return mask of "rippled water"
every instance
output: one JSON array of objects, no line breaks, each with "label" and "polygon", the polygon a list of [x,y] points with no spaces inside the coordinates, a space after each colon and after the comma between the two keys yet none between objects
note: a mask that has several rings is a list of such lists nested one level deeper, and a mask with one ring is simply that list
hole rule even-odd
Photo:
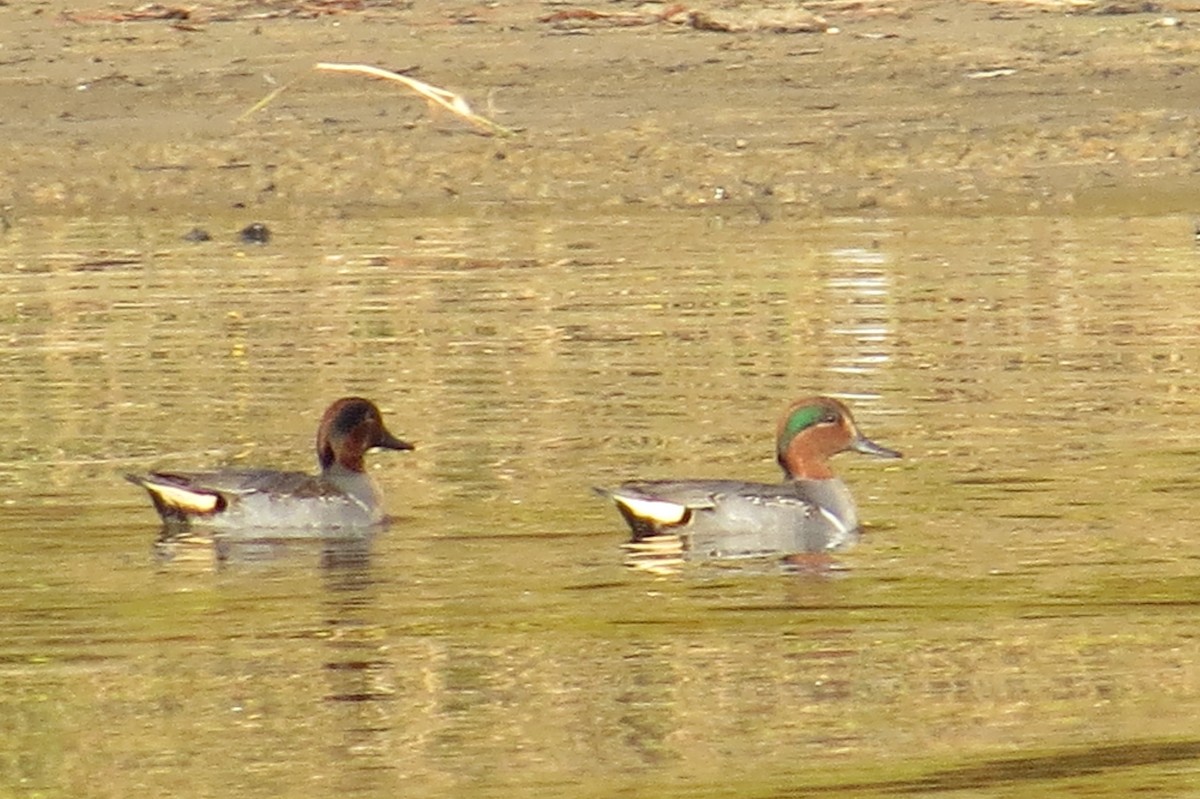
[{"label": "rippled water", "polygon": [[[734,214],[555,219],[266,220],[276,235],[264,248],[234,242],[241,220],[212,220],[213,243],[182,243],[192,220],[22,220],[0,238],[3,538],[0,664],[4,679],[0,784],[11,795],[469,796],[996,795],[1180,796],[1193,794],[1200,755],[1200,641],[1196,633],[1200,540],[1194,529],[1200,258],[1184,219],[829,220],[768,222]],[[689,567],[671,576],[646,575],[623,564],[624,524],[590,489],[628,477],[719,476],[774,480],[773,421],[789,398],[816,390],[847,396],[868,436],[906,452],[905,461],[839,458],[871,530],[831,576],[785,574],[769,564]],[[315,419],[330,399],[350,392],[376,398],[394,432],[419,444],[416,453],[378,453],[371,459],[398,523],[367,541],[156,544],[157,518],[123,471],[233,463],[309,468]]]}]

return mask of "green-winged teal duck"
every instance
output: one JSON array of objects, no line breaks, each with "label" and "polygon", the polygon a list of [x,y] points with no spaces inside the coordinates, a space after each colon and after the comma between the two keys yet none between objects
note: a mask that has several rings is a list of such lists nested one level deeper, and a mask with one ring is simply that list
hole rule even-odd
[{"label": "green-winged teal duck", "polygon": [[187,529],[193,522],[215,530],[246,531],[288,528],[310,530],[367,528],[385,521],[381,493],[364,468],[364,453],[373,448],[412,450],[414,445],[396,438],[385,428],[379,409],[369,400],[347,396],[332,403],[321,418],[316,440],[320,475],[258,469],[233,469],[202,472],[154,472],[144,475],[126,475],[128,480],[145,488],[167,528]]},{"label": "green-winged teal duck", "polygon": [[667,536],[678,537],[687,558],[719,558],[828,553],[847,547],[857,540],[860,526],[855,503],[846,485],[833,475],[828,459],[846,449],[886,458],[898,458],[901,454],[872,442],[860,433],[847,406],[831,397],[817,396],[799,400],[790,405],[778,423],[776,456],[785,478],[778,484],[744,482],[733,480],[665,480],[628,482],[614,489],[597,489],[612,499],[632,530],[634,545]]}]

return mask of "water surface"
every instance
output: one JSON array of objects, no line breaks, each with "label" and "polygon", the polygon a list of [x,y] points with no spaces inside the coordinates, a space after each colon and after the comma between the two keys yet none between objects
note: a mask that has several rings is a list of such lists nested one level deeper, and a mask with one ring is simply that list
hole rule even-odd
[{"label": "water surface", "polygon": [[[22,220],[0,239],[3,536],[0,585],[8,621],[0,633],[5,751],[0,782],[13,795],[465,796],[730,795],[1183,796],[1194,790],[1200,746],[1200,645],[1195,630],[1200,547],[1189,514],[1196,501],[1197,254],[1183,219],[848,219],[767,222],[734,212],[568,220],[532,217],[266,221],[276,234],[268,247],[237,245],[233,233],[248,220],[212,220],[213,243],[182,243],[190,219]],[[870,532],[831,575],[793,575],[769,563],[694,566],[660,577],[624,565],[620,517],[589,489],[633,476],[774,478],[773,420],[790,398],[819,390],[848,398],[866,434],[908,456],[888,463],[846,454],[836,464],[855,491]],[[375,398],[393,430],[419,448],[371,458],[397,523],[377,536],[352,541],[156,543],[156,517],[123,471],[236,463],[309,469],[315,421],[329,400],[351,392]]]}]

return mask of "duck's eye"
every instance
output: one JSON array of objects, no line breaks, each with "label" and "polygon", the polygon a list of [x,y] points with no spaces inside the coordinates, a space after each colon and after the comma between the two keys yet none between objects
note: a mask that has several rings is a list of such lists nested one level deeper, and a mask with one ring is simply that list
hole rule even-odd
[{"label": "duck's eye", "polygon": [[839,415],[832,411],[828,411],[821,416],[818,422],[820,424],[838,424],[840,420]]}]

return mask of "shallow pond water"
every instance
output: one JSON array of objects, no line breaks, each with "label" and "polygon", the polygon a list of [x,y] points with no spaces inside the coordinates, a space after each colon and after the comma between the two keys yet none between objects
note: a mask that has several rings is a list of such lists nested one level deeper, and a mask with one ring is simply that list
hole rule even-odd
[{"label": "shallow pond water", "polygon": [[[267,247],[235,243],[243,219],[209,221],[213,242],[183,243],[188,220],[23,220],[0,238],[3,536],[0,666],[6,683],[0,784],[11,795],[696,796],[914,795],[1181,796],[1195,790],[1200,762],[1200,643],[1196,631],[1200,542],[1189,514],[1196,501],[1199,257],[1186,219],[843,219],[769,222],[735,211],[569,219],[502,217],[347,220],[265,219],[275,235]],[[774,479],[773,420],[789,399],[816,390],[846,397],[867,435],[906,454],[901,462],[841,456],[835,464],[856,493],[869,533],[828,575],[787,574],[771,563],[692,565],[663,576],[624,563],[624,524],[590,487],[642,475]],[[335,541],[157,541],[157,518],[124,471],[237,463],[309,469],[314,423],[328,400],[352,392],[377,399],[393,432],[418,444],[415,453],[375,453],[370,460],[397,522],[372,538]]]}]

